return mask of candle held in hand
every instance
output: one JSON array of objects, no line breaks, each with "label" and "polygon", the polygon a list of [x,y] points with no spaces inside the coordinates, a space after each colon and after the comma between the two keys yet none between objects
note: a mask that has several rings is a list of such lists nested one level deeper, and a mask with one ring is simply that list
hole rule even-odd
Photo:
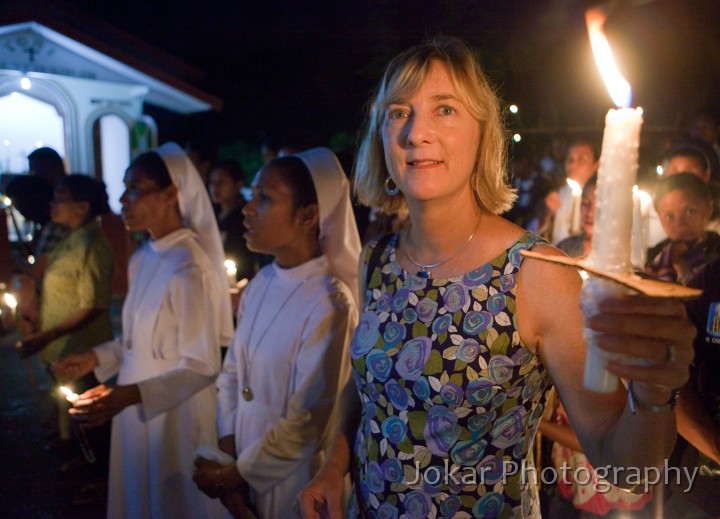
[{"label": "candle held in hand", "polygon": [[65,396],[67,401],[71,403],[73,403],[79,399],[79,395],[67,387],[65,386],[60,386],[59,391]]},{"label": "candle held in hand", "polygon": [[[619,72],[603,30],[607,13],[602,5],[586,10],[586,21],[592,49],[602,77],[615,104],[621,108],[609,110],[606,117],[602,148],[596,186],[596,204],[591,252],[588,257],[588,263],[600,270],[619,274],[632,272],[631,253],[631,241],[633,214],[633,186],[636,182],[641,125],[643,121],[641,108],[629,108],[631,103],[631,89],[629,84]],[[619,378],[605,370],[610,357],[597,346],[597,338],[593,330],[585,328],[587,351],[584,378],[584,387],[597,392],[614,392],[617,388]],[[581,303],[586,319],[598,311],[598,305],[601,300],[614,294],[630,291],[624,287],[596,277],[592,277],[583,283]]]}]

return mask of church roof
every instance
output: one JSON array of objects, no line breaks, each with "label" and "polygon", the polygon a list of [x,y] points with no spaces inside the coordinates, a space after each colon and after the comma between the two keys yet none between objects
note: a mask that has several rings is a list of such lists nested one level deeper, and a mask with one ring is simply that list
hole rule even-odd
[{"label": "church roof", "polygon": [[223,103],[221,99],[194,86],[205,79],[203,72],[119,29],[80,10],[74,6],[58,0],[48,3],[41,0],[26,0],[21,3],[6,3],[0,13],[0,70],[18,70],[23,73],[52,74],[95,80],[139,85],[147,88],[145,102],[182,114],[222,109]]}]

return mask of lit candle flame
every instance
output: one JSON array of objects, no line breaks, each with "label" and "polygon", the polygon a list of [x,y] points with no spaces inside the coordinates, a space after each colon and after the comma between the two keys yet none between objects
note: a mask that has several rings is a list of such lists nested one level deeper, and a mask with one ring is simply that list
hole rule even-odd
[{"label": "lit candle flame", "polygon": [[604,33],[604,25],[608,14],[603,7],[597,6],[586,10],[586,23],[589,37],[594,56],[601,75],[613,101],[616,106],[627,108],[631,106],[632,93],[630,85],[620,72],[614,58],[607,39]]},{"label": "lit candle flame", "polygon": [[224,265],[226,269],[227,274],[236,274],[237,272],[237,267],[234,261],[230,260],[224,260]]},{"label": "lit candle flame", "polygon": [[61,386],[60,385],[59,390],[66,398],[71,403],[75,401],[79,398],[79,395],[67,387],[65,386]]},{"label": "lit candle flame", "polygon": [[13,294],[9,293],[5,293],[3,296],[5,304],[14,311],[17,307],[17,300],[15,296]]},{"label": "lit candle flame", "polygon": [[568,178],[566,181],[568,185],[571,189],[573,195],[581,195],[582,193],[582,189],[579,183],[576,181]]}]

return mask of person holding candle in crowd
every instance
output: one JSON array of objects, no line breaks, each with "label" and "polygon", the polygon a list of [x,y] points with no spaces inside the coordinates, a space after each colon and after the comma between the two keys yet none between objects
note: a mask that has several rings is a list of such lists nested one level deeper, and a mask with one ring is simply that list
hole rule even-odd
[{"label": "person holding candle in crowd", "polygon": [[81,394],[70,412],[87,427],[93,427],[113,419],[108,506],[108,517],[222,517],[222,507],[199,492],[192,480],[193,453],[199,446],[217,442],[216,421],[217,394],[213,383],[220,369],[220,347],[230,342],[233,330],[220,236],[208,195],[196,170],[178,145],[168,143],[133,160],[125,174],[125,190],[120,200],[126,228],[131,231],[147,231],[152,238],[133,254],[129,268],[129,291],[124,304],[122,317],[123,337],[104,343],[85,353],[68,356],[56,363],[54,369],[58,376],[76,378],[92,371],[102,382],[117,374],[117,385],[100,385]]},{"label": "person holding candle in crowd", "polygon": [[586,182],[597,172],[599,164],[598,154],[596,148],[590,140],[580,139],[575,141],[569,146],[565,160],[565,167],[566,179],[577,183],[576,191],[569,185],[562,186],[559,191],[561,203],[553,222],[552,243],[556,244],[567,237],[580,232],[580,226],[574,227],[574,222],[579,222],[579,215],[575,214],[579,209],[579,197]]},{"label": "person holding candle in crowd", "polygon": [[[441,38],[407,50],[390,62],[372,104],[366,133],[357,160],[355,179],[359,201],[391,210],[407,205],[410,216],[407,228],[367,247],[363,259],[361,319],[351,346],[353,375],[338,405],[338,431],[324,467],[299,497],[304,517],[341,517],[343,478],[352,472],[355,516],[451,517],[455,515],[538,517],[535,484],[520,470],[513,473],[508,467],[525,465],[552,379],[589,460],[596,466],[661,467],[675,440],[674,414],[670,411],[674,390],[687,381],[693,331],[679,302],[633,296],[609,297],[600,304],[601,311],[586,324],[600,335],[600,349],[623,352],[632,362],[611,361],[606,366],[613,374],[634,380],[635,414],[631,410],[624,390],[598,394],[583,388],[583,316],[579,306],[580,277],[574,270],[522,256],[519,251],[535,248],[552,255],[561,253],[497,215],[509,208],[514,196],[505,179],[505,143],[498,102],[471,50],[457,39]],[[618,485],[632,485],[619,470]],[[484,474],[468,485],[461,478]]]},{"label": "person holding candle in crowd", "polygon": [[[100,226],[98,217],[109,212],[108,197],[103,183],[83,174],[74,174],[60,177],[55,186],[50,211],[52,222],[69,230],[67,237],[54,246],[48,257],[41,280],[39,319],[39,330],[20,339],[16,345],[19,355],[24,358],[38,353],[42,362],[47,367],[68,354],[85,352],[97,345],[113,338],[110,315],[111,285],[114,263],[112,250]],[[105,493],[110,435],[109,427],[104,427],[89,434],[97,464],[93,465],[93,481],[87,483],[73,499],[75,503],[83,503]],[[57,394],[59,411],[59,435],[61,439],[71,438],[67,401]],[[95,386],[99,383],[91,372],[75,382],[74,389],[80,393]],[[61,470],[68,471],[86,465],[88,461],[77,453],[75,458],[71,458],[62,465]]]},{"label": "person holding candle in crowd", "polygon": [[720,235],[706,228],[713,215],[713,199],[705,184],[696,174],[680,173],[659,180],[655,195],[655,207],[668,238],[649,251],[646,271],[660,278],[702,289],[703,296],[686,304],[688,313],[698,332],[695,342],[695,353],[690,382],[682,389],[676,411],[680,438],[671,459],[672,465],[685,467],[691,470],[700,467],[700,474],[695,485],[689,490],[671,483],[668,489],[670,494],[666,510],[668,517],[687,518],[716,517],[720,512],[720,448],[720,385],[717,381],[717,374],[720,369],[720,357],[717,353],[717,343],[720,333],[712,330],[712,320],[720,305]]},{"label": "person holding candle in crowd", "polygon": [[583,187],[581,203],[581,216],[582,230],[580,234],[566,238],[557,244],[557,247],[571,257],[587,257],[591,250],[594,222],[596,198],[595,194],[596,188],[597,177],[595,174]]},{"label": "person holding candle in crowd", "polygon": [[209,190],[212,201],[216,204],[216,214],[226,259],[234,262],[236,267],[236,281],[246,278],[251,279],[255,273],[255,257],[248,249],[243,236],[242,211],[245,202],[240,191],[244,187],[245,171],[235,160],[223,159],[215,162],[210,170],[209,185]]},{"label": "person holding candle in crowd", "polygon": [[331,412],[337,389],[342,357],[357,322],[356,289],[360,242],[351,204],[349,183],[336,157],[327,148],[316,148],[297,155],[273,159],[263,167],[253,185],[253,198],[243,209],[248,246],[254,251],[275,256],[274,263],[263,268],[244,291],[238,316],[238,327],[218,380],[220,445],[236,461],[224,465],[199,457],[194,481],[211,497],[219,497],[235,517],[241,517],[242,508],[249,505],[260,518],[294,517],[293,507],[297,494],[312,478],[321,454],[321,438]]}]

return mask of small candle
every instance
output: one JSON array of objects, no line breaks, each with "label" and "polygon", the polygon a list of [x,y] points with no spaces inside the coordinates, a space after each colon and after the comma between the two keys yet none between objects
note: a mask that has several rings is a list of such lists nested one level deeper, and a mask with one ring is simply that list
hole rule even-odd
[{"label": "small candle", "polygon": [[225,260],[224,265],[225,266],[228,283],[231,288],[235,287],[237,280],[236,278],[237,274],[237,267],[234,261],[230,260]]},{"label": "small candle", "polygon": [[[596,189],[596,202],[592,246],[587,261],[600,270],[619,274],[632,272],[631,253],[631,241],[633,214],[633,187],[637,177],[640,130],[643,121],[641,108],[629,108],[631,101],[631,87],[618,70],[603,31],[606,13],[602,6],[586,10],[586,21],[593,52],[603,78],[614,102],[621,108],[609,110],[606,119]],[[597,347],[595,333],[586,327],[585,334],[587,350],[584,378],[585,388],[600,392],[613,392],[617,388],[618,378],[606,371],[605,366],[610,357]],[[597,313],[599,301],[611,295],[629,290],[624,287],[596,277],[592,277],[583,284],[581,303],[586,319]]]},{"label": "small candle", "polygon": [[79,395],[67,387],[65,386],[61,386],[60,385],[59,390],[65,397],[68,402],[73,403],[79,399]]},{"label": "small candle", "polygon": [[581,208],[582,188],[578,182],[568,178],[566,181],[572,192],[572,206],[570,226],[569,231],[570,235],[574,235],[579,233],[581,229]]},{"label": "small candle", "polygon": [[632,244],[631,261],[633,266],[637,269],[644,268],[647,257],[647,245],[649,230],[649,220],[651,200],[650,195],[634,186],[633,189],[633,205]]}]

